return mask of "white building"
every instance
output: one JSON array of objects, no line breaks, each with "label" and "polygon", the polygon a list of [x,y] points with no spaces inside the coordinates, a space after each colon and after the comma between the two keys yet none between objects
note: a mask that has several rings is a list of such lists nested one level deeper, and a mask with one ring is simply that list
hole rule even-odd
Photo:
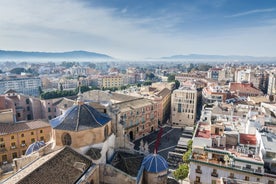
[{"label": "white building", "polygon": [[11,90],[15,90],[16,92],[21,93],[26,95],[35,96],[39,96],[39,89],[41,86],[42,85],[41,80],[39,77],[23,77],[21,78],[4,78],[0,80],[0,94],[4,94],[4,92],[11,89]]}]

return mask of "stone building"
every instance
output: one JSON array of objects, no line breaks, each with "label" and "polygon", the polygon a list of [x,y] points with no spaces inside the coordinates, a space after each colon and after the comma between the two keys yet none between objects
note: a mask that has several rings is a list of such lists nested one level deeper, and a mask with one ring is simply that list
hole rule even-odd
[{"label": "stone building", "polygon": [[187,126],[193,126],[195,122],[196,118],[197,103],[198,93],[196,89],[194,88],[179,88],[181,89],[174,90],[172,95],[171,104],[171,121],[173,126],[178,126],[182,127]]},{"label": "stone building", "polygon": [[[120,147],[119,139],[115,137],[111,128],[111,120],[106,114],[99,112],[95,109],[82,101],[80,93],[78,99],[74,105],[62,115],[50,121],[53,128],[52,135],[52,140],[45,145],[34,150],[20,160],[16,160],[16,165],[20,165],[20,170],[16,170],[14,174],[3,181],[5,183],[39,183],[43,184],[54,183],[80,183],[78,184],[94,183],[98,184],[103,183],[128,183],[132,184],[153,183],[167,183],[167,176],[168,166],[164,158],[157,154],[150,154],[145,157],[142,153],[137,154],[131,147]],[[33,161],[28,163],[22,164],[28,158]],[[51,148],[46,151],[40,151],[47,148]],[[34,148],[34,145],[29,146]]]},{"label": "stone building", "polygon": [[51,127],[47,122],[40,120],[24,122],[16,123],[10,123],[2,122],[1,119],[1,115],[0,118],[0,133],[1,131],[0,138],[0,165],[12,162],[13,159],[16,158],[20,157],[25,154],[25,152],[29,145],[38,140],[41,140],[47,142],[50,140],[51,134]]},{"label": "stone building", "polygon": [[13,110],[14,118],[15,121],[23,121],[30,120],[43,119],[42,107],[41,104],[40,99],[21,94],[17,93],[15,90],[7,90],[4,95],[0,95],[0,109],[11,109]]}]

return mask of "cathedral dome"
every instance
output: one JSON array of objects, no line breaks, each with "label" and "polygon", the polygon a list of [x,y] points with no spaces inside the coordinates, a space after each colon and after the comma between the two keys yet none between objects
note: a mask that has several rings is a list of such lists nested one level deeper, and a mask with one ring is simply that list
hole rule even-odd
[{"label": "cathedral dome", "polygon": [[168,169],[168,165],[166,161],[161,155],[155,154],[150,154],[146,156],[143,160],[142,164],[147,172],[157,173],[160,172],[164,171]]},{"label": "cathedral dome", "polygon": [[26,155],[28,155],[36,151],[37,151],[42,147],[46,145],[44,142],[45,141],[37,141],[35,142],[30,145],[29,146],[26,151],[25,154]]},{"label": "cathedral dome", "polygon": [[75,105],[69,109],[62,115],[50,121],[52,127],[55,129],[73,131],[79,131],[88,129],[101,127],[107,124],[111,119],[112,118],[109,118],[107,114],[102,113],[98,111],[92,107],[86,104],[78,104],[80,105]]}]

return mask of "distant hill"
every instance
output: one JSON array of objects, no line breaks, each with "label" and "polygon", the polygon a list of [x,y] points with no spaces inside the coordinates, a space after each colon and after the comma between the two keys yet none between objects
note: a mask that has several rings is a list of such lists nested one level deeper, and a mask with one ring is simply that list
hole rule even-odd
[{"label": "distant hill", "polygon": [[172,60],[189,59],[187,60],[276,60],[276,58],[274,57],[260,57],[246,56],[230,55],[226,56],[222,55],[210,55],[194,54],[191,54],[187,55],[175,55],[166,57],[162,57],[161,59]]},{"label": "distant hill", "polygon": [[0,59],[111,59],[113,58],[107,55],[98,53],[84,51],[80,51],[60,52],[35,52],[15,51],[10,51],[0,50]]}]

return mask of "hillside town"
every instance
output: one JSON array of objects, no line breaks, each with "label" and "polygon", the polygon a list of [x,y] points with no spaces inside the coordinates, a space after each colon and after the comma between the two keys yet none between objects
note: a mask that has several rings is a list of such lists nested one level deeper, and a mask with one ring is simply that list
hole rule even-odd
[{"label": "hillside town", "polygon": [[264,183],[269,184],[276,184],[276,121],[276,66],[274,62],[265,64],[229,62],[172,61],[148,62],[118,62],[114,61],[94,62],[74,62],[70,61],[56,62],[14,62],[9,61],[0,63],[0,182],[9,184],[46,183],[110,184],[114,183],[149,184],[159,183],[228,184]]}]

